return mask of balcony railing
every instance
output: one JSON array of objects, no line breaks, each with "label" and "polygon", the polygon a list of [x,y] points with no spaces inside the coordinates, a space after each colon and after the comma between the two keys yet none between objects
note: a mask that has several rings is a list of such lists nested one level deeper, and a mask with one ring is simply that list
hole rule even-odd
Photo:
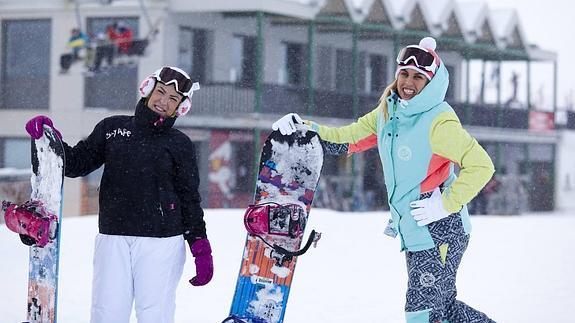
[{"label": "balcony railing", "polygon": [[293,112],[300,114],[307,114],[308,91],[306,89],[294,87],[270,84],[266,84],[263,86],[262,101],[262,113],[277,114],[283,114]]},{"label": "balcony railing", "polygon": [[[338,91],[315,89],[311,96],[306,88],[273,84],[266,84],[262,85],[261,102],[261,108],[256,112],[256,92],[254,88],[240,86],[234,83],[209,83],[203,85],[201,90],[194,95],[193,106],[194,113],[198,115],[221,116],[259,112],[265,114],[281,115],[291,112],[313,116],[352,119],[361,116],[374,109],[377,105],[381,94],[359,94],[355,112],[353,108],[353,94]],[[496,127],[518,129],[529,129],[529,113],[528,109],[500,108],[492,104],[466,104],[461,102],[449,101],[462,123],[466,125],[486,127]],[[575,114],[571,113],[568,117],[567,128],[575,129]],[[312,95],[314,105],[307,105]]]},{"label": "balcony railing", "polygon": [[255,92],[253,89],[239,86],[234,83],[210,83],[201,86],[201,90],[194,94],[192,110],[194,114],[200,115],[221,116],[228,116],[231,114],[254,113],[255,99]]}]

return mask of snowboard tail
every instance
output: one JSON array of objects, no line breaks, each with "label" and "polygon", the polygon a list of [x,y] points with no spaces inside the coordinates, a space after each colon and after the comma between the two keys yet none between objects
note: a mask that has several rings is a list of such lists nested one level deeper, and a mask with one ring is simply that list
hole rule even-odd
[{"label": "snowboard tail", "polygon": [[283,136],[277,131],[272,132],[268,137],[262,150],[254,200],[254,204],[249,207],[244,217],[244,223],[248,232],[237,282],[229,317],[223,322],[248,323],[279,323],[283,321],[297,260],[320,236],[313,230],[303,247],[304,233],[323,162],[323,152],[320,140],[315,132],[300,130],[289,136]]}]

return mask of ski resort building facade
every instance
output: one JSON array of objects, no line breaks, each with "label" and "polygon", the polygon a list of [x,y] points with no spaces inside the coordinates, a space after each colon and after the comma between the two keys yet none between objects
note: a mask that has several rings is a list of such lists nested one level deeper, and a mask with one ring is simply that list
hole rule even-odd
[{"label": "ski resort building facade", "polygon": [[[204,207],[245,207],[253,198],[253,185],[260,147],[274,120],[291,111],[325,124],[342,125],[352,121],[375,107],[383,89],[393,80],[396,54],[400,48],[430,34],[437,39],[437,50],[449,70],[451,83],[447,98],[464,125],[490,153],[498,171],[499,189],[491,196],[490,213],[516,213],[528,210],[551,210],[575,200],[568,195],[575,176],[570,155],[570,129],[575,128],[575,114],[557,108],[556,55],[529,44],[523,33],[520,17],[512,10],[494,10],[483,4],[460,3],[450,0],[327,0],[323,1],[271,0],[221,0],[199,1],[173,0],[0,0],[0,177],[5,194],[25,198],[29,163],[29,140],[24,130],[24,123],[34,115],[43,114],[50,116],[69,144],[74,144],[89,134],[97,122],[110,115],[132,114],[138,97],[137,88],[141,80],[162,65],[176,65],[187,71],[202,87],[194,96],[192,111],[175,124],[194,141],[198,150]],[[387,199],[379,157],[375,149],[359,155],[326,158],[316,205],[344,210],[372,210],[385,208]],[[97,212],[97,194],[101,169],[84,178],[65,180],[64,214],[92,214]],[[133,35],[129,51],[122,53],[111,47],[106,33],[107,27],[120,25],[129,28]],[[536,67],[552,80],[537,99],[531,84]],[[70,31],[76,28],[88,38],[75,57],[71,57]]]}]

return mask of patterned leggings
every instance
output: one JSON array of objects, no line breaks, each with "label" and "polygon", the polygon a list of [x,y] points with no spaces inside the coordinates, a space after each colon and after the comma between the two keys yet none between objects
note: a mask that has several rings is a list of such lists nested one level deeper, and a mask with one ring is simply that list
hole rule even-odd
[{"label": "patterned leggings", "polygon": [[435,243],[435,248],[416,252],[406,252],[406,257],[408,273],[408,282],[407,299],[405,308],[406,314],[406,322],[411,323],[472,323],[495,322],[482,313],[460,301],[456,300],[456,276],[458,268],[469,241],[469,236],[464,231],[460,215],[457,213],[428,225],[432,237]]}]

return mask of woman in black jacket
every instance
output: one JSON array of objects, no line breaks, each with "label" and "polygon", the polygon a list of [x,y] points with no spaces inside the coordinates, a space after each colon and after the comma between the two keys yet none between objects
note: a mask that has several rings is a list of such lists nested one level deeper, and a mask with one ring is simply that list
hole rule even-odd
[{"label": "woman in black jacket", "polygon": [[[182,274],[185,258],[184,239],[188,244],[195,259],[197,275],[189,281],[194,286],[206,285],[213,276],[213,263],[198,191],[199,179],[194,145],[186,135],[172,127],[176,118],[187,113],[191,107],[192,93],[200,87],[186,73],[178,68],[165,66],[143,81],[140,87],[141,98],[137,104],[134,116],[114,116],[103,119],[87,138],[72,147],[64,143],[66,156],[65,175],[69,177],[85,176],[104,165],[99,197],[99,234],[96,236],[91,323],[129,322],[133,301],[139,322],[173,322],[175,309],[175,290]],[[42,126],[46,124],[53,127],[52,121],[46,116],[36,116],[26,123],[26,130],[35,139],[42,136]]]}]

